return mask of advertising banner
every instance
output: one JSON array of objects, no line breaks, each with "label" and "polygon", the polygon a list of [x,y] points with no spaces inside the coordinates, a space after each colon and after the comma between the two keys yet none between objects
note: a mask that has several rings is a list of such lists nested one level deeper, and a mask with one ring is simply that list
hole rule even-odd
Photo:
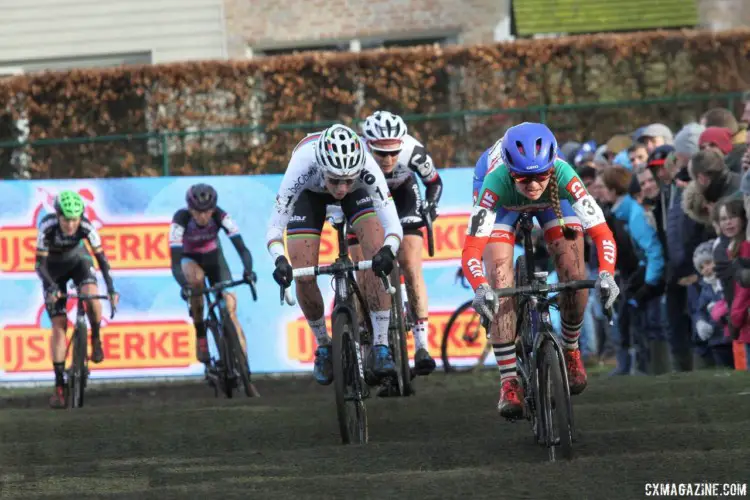
[{"label": "advertising banner", "polygon": [[[52,380],[52,365],[49,352],[50,322],[44,307],[41,283],[34,270],[37,225],[44,216],[53,212],[53,200],[58,192],[67,188],[79,192],[86,203],[86,216],[98,228],[121,302],[114,320],[109,321],[109,306],[104,303],[101,335],[106,359],[100,365],[89,364],[93,378],[161,377],[201,375],[204,367],[196,361],[194,330],[185,302],[180,299],[179,288],[170,271],[168,232],[173,213],[185,206],[185,192],[193,183],[204,182],[213,185],[219,193],[219,206],[229,213],[239,226],[245,242],[252,253],[258,278],[258,302],[253,302],[247,286],[234,289],[238,299],[238,316],[248,342],[251,367],[254,373],[311,371],[315,347],[313,336],[298,306],[279,305],[279,290],[272,277],[273,265],[265,247],[266,228],[282,176],[278,175],[249,176],[136,178],[33,181],[5,181],[0,184],[0,382]],[[454,309],[473,296],[455,280],[471,207],[472,171],[468,167],[440,171],[445,186],[438,219],[434,223],[435,256],[430,258],[424,245],[424,274],[429,296],[431,354],[438,360],[443,328]],[[320,264],[332,263],[337,253],[336,234],[327,224],[321,238]],[[220,235],[223,250],[234,278],[242,275],[241,261],[225,235]],[[318,279],[329,315],[333,296],[330,278]],[[75,303],[68,303],[69,335],[75,318]],[[465,346],[469,356],[477,346]],[[99,289],[105,289],[99,272]],[[408,342],[413,356],[413,339]]]}]

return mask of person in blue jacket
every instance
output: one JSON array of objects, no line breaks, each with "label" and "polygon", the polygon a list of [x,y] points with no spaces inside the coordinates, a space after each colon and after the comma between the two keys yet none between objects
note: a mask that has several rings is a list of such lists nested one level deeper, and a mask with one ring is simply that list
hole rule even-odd
[{"label": "person in blue jacket", "polygon": [[632,172],[623,167],[616,166],[603,169],[599,178],[603,186],[602,193],[603,201],[612,204],[611,214],[622,222],[632,242],[638,261],[638,267],[630,274],[621,276],[621,301],[618,319],[621,339],[618,356],[618,367],[615,373],[626,374],[630,372],[632,359],[628,352],[631,346],[631,332],[637,332],[636,339],[638,346],[638,370],[646,372],[650,363],[647,345],[652,340],[663,340],[664,333],[660,302],[664,287],[665,262],[663,249],[652,213],[641,206],[629,193],[632,181]]}]

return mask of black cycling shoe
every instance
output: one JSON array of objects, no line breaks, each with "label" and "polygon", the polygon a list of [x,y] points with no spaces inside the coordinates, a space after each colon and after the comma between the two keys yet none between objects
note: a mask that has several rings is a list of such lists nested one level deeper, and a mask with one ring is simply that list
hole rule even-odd
[{"label": "black cycling shoe", "polygon": [[92,351],[91,360],[95,363],[100,363],[104,360],[104,356],[100,337],[92,340]]},{"label": "black cycling shoe", "polygon": [[436,364],[434,360],[430,355],[426,349],[422,348],[423,349],[418,349],[415,355],[415,365],[414,370],[416,373],[416,375],[423,376],[429,375],[431,373],[435,370]]}]

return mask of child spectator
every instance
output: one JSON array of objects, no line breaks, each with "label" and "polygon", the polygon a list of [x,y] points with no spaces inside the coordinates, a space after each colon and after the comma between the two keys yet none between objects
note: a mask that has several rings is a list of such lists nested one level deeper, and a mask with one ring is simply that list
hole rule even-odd
[{"label": "child spectator", "polygon": [[720,321],[715,321],[711,314],[718,303],[721,309],[725,303],[721,283],[714,271],[714,264],[713,251],[717,240],[710,240],[700,244],[696,249],[693,256],[694,266],[701,276],[698,282],[688,288],[688,298],[695,337],[696,353],[706,362],[700,363],[704,366],[711,365],[718,367],[732,368],[733,364],[731,343],[727,341],[724,335],[724,328]]}]

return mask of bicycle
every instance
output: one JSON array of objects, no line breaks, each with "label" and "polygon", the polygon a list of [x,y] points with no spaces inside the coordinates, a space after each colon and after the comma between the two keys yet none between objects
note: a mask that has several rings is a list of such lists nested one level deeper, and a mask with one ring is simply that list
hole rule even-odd
[{"label": "bicycle", "polygon": [[[353,263],[349,256],[347,238],[347,224],[344,216],[337,213],[327,219],[337,232],[339,251],[338,257],[332,264],[325,266],[312,266],[293,270],[293,278],[324,275],[332,275],[335,293],[334,308],[331,315],[332,335],[332,360],[337,412],[340,433],[343,444],[357,443],[364,444],[369,440],[366,408],[364,402],[370,395],[369,387],[365,379],[365,371],[363,359],[368,356],[372,337],[372,328],[367,305],[355,279],[354,272],[372,269],[372,260]],[[281,287],[281,304],[285,298],[287,303],[293,306],[296,302],[291,298],[289,291]],[[391,285],[388,278],[380,276],[384,286],[391,296],[397,291]],[[365,321],[365,328],[360,329],[359,317]]]},{"label": "bicycle", "polygon": [[[67,344],[65,360],[72,347],[71,362],[66,371],[65,398],[66,404],[70,409],[82,408],[84,404],[84,395],[89,375],[88,362],[88,328],[86,320],[86,300],[110,300],[110,296],[98,294],[64,294],[60,298],[71,299],[77,299],[77,308],[75,325],[73,334]],[[114,318],[116,307],[112,304],[110,318]]]},{"label": "bicycle", "polygon": [[[393,354],[396,367],[396,376],[385,382],[381,395],[406,397],[415,394],[411,381],[416,377],[415,371],[410,366],[407,339],[408,332],[412,331],[417,319],[410,305],[403,276],[400,266],[396,260],[390,276],[390,283],[400,283],[392,297],[389,327],[389,341]],[[432,220],[430,213],[430,205],[422,202],[420,214],[423,220],[428,244],[428,253],[430,257],[434,256],[434,244]]]},{"label": "bicycle", "polygon": [[220,390],[228,398],[233,398],[234,389],[239,389],[240,382],[246,397],[260,397],[259,393],[251,381],[251,373],[246,353],[240,342],[239,335],[229,313],[223,291],[244,284],[249,284],[253,301],[257,301],[257,293],[254,282],[245,279],[220,282],[200,293],[206,296],[208,303],[205,321],[206,329],[211,333],[218,352],[218,358],[211,357],[205,368],[205,377],[209,385],[213,386],[216,398]]},{"label": "bicycle", "polygon": [[[575,438],[575,431],[569,385],[562,348],[555,335],[550,321],[549,308],[559,308],[558,295],[549,298],[550,293],[594,288],[597,280],[576,280],[548,285],[546,271],[536,272],[534,266],[534,251],[531,239],[533,224],[530,214],[522,213],[519,219],[519,225],[523,240],[524,254],[517,259],[514,271],[516,287],[496,290],[497,298],[512,297],[518,298],[517,309],[516,337],[520,339],[520,347],[518,367],[524,391],[524,416],[531,424],[535,441],[547,447],[550,461],[556,461],[556,446],[560,448],[563,458],[572,459],[572,444]],[[483,318],[482,322],[489,333],[489,326]],[[611,311],[607,309],[607,315],[611,319]]]}]

